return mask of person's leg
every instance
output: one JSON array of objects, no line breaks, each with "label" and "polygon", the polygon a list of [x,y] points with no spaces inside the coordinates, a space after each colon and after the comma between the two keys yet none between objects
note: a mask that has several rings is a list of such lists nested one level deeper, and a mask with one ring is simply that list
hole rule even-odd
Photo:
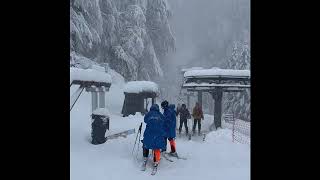
[{"label": "person's leg", "polygon": [[179,130],[179,134],[181,134],[182,127],[183,123],[182,119],[180,119]]},{"label": "person's leg", "polygon": [[201,119],[198,119],[198,135],[200,135],[201,129]]},{"label": "person's leg", "polygon": [[188,136],[188,128],[187,124],[188,120],[186,118],[184,121],[185,131],[186,129],[186,133]]},{"label": "person's leg", "polygon": [[196,122],[197,122],[196,119],[194,119],[192,131],[193,131],[193,134],[195,134]]},{"label": "person's leg", "polygon": [[155,149],[154,152],[154,166],[158,166],[158,165],[160,161],[161,154],[160,149]]},{"label": "person's leg", "polygon": [[148,157],[149,153],[149,149],[143,148],[143,157],[149,158]]},{"label": "person's leg", "polygon": [[164,137],[165,145],[164,149],[161,150],[161,152],[166,152],[167,146],[167,137]]},{"label": "person's leg", "polygon": [[149,149],[147,149],[143,147],[143,162],[141,167],[142,169],[140,170],[145,171],[146,170],[146,166],[148,161]]},{"label": "person's leg", "polygon": [[149,149],[143,148],[143,152],[144,162],[146,162],[148,158],[149,153]]},{"label": "person's leg", "polygon": [[174,138],[168,138],[168,139],[170,143],[171,152],[169,153],[175,153],[176,151],[176,144]]}]

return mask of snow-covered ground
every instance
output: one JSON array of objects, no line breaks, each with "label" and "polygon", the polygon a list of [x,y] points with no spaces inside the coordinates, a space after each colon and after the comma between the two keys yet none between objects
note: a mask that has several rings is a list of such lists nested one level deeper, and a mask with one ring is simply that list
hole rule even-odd
[{"label": "snow-covered ground", "polygon": [[[208,134],[204,143],[200,137],[196,137],[189,142],[186,137],[176,138],[177,150],[180,156],[188,157],[188,160],[178,160],[173,158],[174,162],[170,162],[162,158],[156,176],[150,176],[152,161],[150,156],[147,171],[143,172],[140,169],[142,155],[140,142],[139,153],[135,152],[131,154],[135,139],[136,134],[130,135],[126,138],[121,138],[110,140],[103,144],[99,145],[93,145],[90,143],[91,123],[90,115],[91,111],[91,97],[88,92],[84,92],[70,113],[70,175],[71,180],[120,180],[124,179],[137,180],[146,180],[155,179],[168,180],[172,179],[177,180],[194,180],[198,178],[202,180],[250,180],[250,148],[247,144],[233,143],[230,129],[222,129]],[[107,135],[133,128],[138,128],[140,122],[143,122],[143,116],[139,114],[123,118],[120,114],[124,97],[123,92],[124,82],[120,75],[112,73],[112,85],[109,92],[106,93],[107,107],[110,111],[111,115],[110,120],[110,131],[107,131]],[[206,114],[202,129],[206,130],[212,121],[212,117]],[[76,88],[70,88],[71,94]],[[190,129],[192,125],[190,122],[188,125]]]}]

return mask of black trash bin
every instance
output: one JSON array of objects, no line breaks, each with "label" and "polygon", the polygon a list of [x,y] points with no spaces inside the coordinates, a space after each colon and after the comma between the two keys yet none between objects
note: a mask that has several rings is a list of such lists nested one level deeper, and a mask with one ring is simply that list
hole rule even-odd
[{"label": "black trash bin", "polygon": [[109,117],[103,116],[105,115],[100,115],[92,114],[92,121],[93,119],[92,126],[92,131],[91,133],[92,141],[91,143],[95,145],[104,143],[105,142],[106,142],[105,134],[107,129],[109,129]]}]

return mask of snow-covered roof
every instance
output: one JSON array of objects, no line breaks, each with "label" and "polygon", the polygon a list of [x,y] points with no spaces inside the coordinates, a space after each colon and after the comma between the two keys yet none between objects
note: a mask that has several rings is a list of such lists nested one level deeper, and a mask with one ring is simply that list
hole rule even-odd
[{"label": "snow-covered roof", "polygon": [[105,116],[109,118],[110,117],[110,113],[107,108],[99,108],[95,110],[92,112],[92,114],[97,115]]},{"label": "snow-covered roof", "polygon": [[95,69],[82,69],[70,67],[70,83],[75,80],[84,81],[90,81],[102,83],[111,83],[111,76],[108,74],[104,72],[99,71]]},{"label": "snow-covered roof", "polygon": [[183,87],[244,87],[242,88],[250,87],[250,85],[236,84],[224,84],[208,83],[201,83],[197,84],[199,83],[189,82],[191,83],[187,83],[183,84]]},{"label": "snow-covered roof", "polygon": [[131,81],[127,83],[124,88],[124,92],[131,93],[151,92],[157,93],[157,94],[159,93],[159,89],[157,84],[153,82],[149,81]]},{"label": "snow-covered roof", "polygon": [[250,70],[243,70],[225,69],[215,68],[210,68],[212,69],[193,70],[187,71],[184,73],[184,77],[235,77],[242,78],[240,77],[246,78],[250,78]]},{"label": "snow-covered roof", "polygon": [[204,68],[202,67],[190,67],[192,68],[187,68],[181,69],[181,72],[184,72],[192,70],[200,70]]}]

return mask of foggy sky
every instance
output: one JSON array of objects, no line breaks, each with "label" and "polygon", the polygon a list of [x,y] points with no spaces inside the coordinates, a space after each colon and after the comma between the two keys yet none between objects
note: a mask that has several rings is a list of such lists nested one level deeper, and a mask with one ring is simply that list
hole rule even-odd
[{"label": "foggy sky", "polygon": [[164,97],[172,101],[176,100],[179,93],[181,84],[179,84],[181,79],[180,69],[184,67],[189,67],[198,66],[206,68],[210,68],[214,66],[223,67],[232,47],[234,41],[242,39],[250,39],[250,0],[167,0],[172,14],[170,21],[171,29],[176,41],[176,51],[169,55],[163,68],[166,73],[161,83],[161,87],[165,87],[166,91],[171,91]]},{"label": "foggy sky", "polygon": [[179,65],[189,64],[199,66],[210,66],[219,65],[223,62],[227,55],[227,50],[231,46],[233,41],[242,38],[250,32],[250,0],[167,0],[173,15],[170,21],[172,30],[176,39],[177,50],[170,59],[174,64]]}]

